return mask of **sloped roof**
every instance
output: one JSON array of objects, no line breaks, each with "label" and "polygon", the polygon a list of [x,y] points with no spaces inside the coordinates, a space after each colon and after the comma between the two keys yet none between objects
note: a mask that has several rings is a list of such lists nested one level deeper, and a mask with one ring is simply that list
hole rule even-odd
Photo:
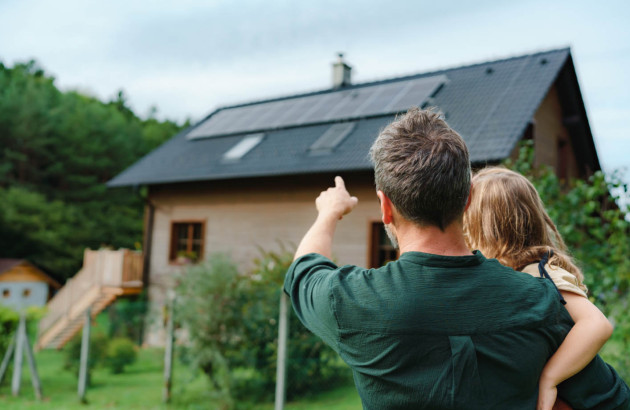
[{"label": "sloped roof", "polygon": [[0,260],[0,274],[10,269],[24,261],[23,259],[15,259],[3,258],[1,259]]},{"label": "sloped roof", "polygon": [[26,265],[32,267],[31,273],[32,273],[40,277],[44,281],[56,289],[60,289],[61,284],[34,265],[25,259],[0,258],[0,276],[11,271],[15,267],[19,265]]},{"label": "sloped roof", "polygon": [[[418,94],[405,99],[408,108],[396,107],[401,112],[414,105],[438,107],[444,114],[449,125],[461,134],[469,147],[472,163],[499,161],[509,156],[539,106],[570,56],[570,49],[560,49],[495,61],[334,89],[220,108],[213,112],[203,120],[180,133],[140,160],[109,182],[108,186],[146,185],[178,182],[296,174],[372,170],[368,157],[369,148],[381,129],[395,118],[395,113],[390,110],[354,110],[354,115],[336,115],[332,113],[310,116],[311,121],[258,121],[253,113],[269,112],[271,106],[282,103],[295,111],[311,109],[313,104],[326,105],[318,99],[342,101],[339,93],[362,95],[369,89],[404,86],[408,88],[424,79],[439,85],[433,88],[430,95]],[[341,122],[354,122],[353,130],[325,155],[313,155],[308,148],[334,125]],[[263,140],[236,161],[227,161],[222,156],[252,132],[264,134]],[[224,116],[232,111],[232,118],[239,118],[238,113],[249,115],[259,126],[252,126],[252,121],[244,120],[237,126],[231,121],[217,121],[220,115]],[[310,118],[306,113],[295,112],[294,117]]]}]

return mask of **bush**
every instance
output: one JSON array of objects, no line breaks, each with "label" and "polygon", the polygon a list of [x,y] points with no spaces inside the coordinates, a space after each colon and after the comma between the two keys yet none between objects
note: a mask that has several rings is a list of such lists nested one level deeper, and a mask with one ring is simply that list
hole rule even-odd
[{"label": "bush", "polygon": [[[19,322],[19,313],[8,307],[0,304],[0,356],[4,355],[10,342],[14,338]],[[45,308],[36,306],[27,307],[25,313],[26,317],[27,333],[32,344],[37,331],[37,325],[39,321],[43,316],[45,312]]]},{"label": "bush", "polygon": [[[261,252],[261,256],[255,262],[256,267],[250,274],[240,275],[234,263],[224,255],[214,255],[204,264],[192,266],[182,275],[177,291],[177,318],[188,330],[191,343],[189,357],[195,358],[195,364],[207,374],[215,391],[220,392],[225,399],[246,398],[250,401],[272,400],[275,389],[279,303],[284,276],[292,260],[292,252],[284,250],[280,252]],[[291,383],[286,395],[290,399],[334,387],[338,381],[350,377],[347,368],[333,351],[307,330],[294,315],[290,313],[288,364],[288,377]]]},{"label": "bush", "polygon": [[133,342],[127,338],[115,338],[108,343],[105,365],[115,374],[123,373],[125,367],[132,364],[136,361],[137,355],[136,348]]},{"label": "bush", "polygon": [[142,335],[144,327],[144,321],[148,305],[146,292],[144,292],[133,298],[129,298],[119,299],[113,304],[106,309],[109,317],[109,327],[107,333],[110,338],[115,337],[125,337],[130,339],[138,344],[142,343]]},{"label": "bush", "polygon": [[14,336],[14,333],[17,328],[19,320],[19,314],[10,308],[0,304],[0,354],[3,355],[10,343]]},{"label": "bush", "polygon": [[[93,369],[104,361],[107,352],[108,340],[104,333],[99,332],[91,334],[88,361],[88,375],[87,373],[88,386],[91,385],[91,373]],[[64,350],[64,354],[65,356],[63,369],[72,371],[78,378],[80,365],[80,357],[82,338],[82,331],[73,337]]]}]

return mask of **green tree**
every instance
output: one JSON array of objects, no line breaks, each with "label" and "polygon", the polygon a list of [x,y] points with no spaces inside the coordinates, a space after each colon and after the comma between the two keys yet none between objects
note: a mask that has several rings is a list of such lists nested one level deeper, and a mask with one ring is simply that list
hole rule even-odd
[{"label": "green tree", "polygon": [[[136,243],[141,241],[143,202],[139,195],[128,189],[107,189],[105,183],[151,150],[179,131],[181,127],[172,121],[159,121],[151,117],[145,120],[136,116],[128,106],[124,92],[120,91],[116,99],[107,103],[74,91],[62,92],[55,87],[54,78],[46,75],[36,62],[30,61],[10,68],[0,64],[0,188],[4,197],[10,195],[11,202],[0,201],[0,231],[11,233],[3,242],[12,244],[7,248],[0,248],[0,257],[24,257],[37,264],[44,260],[42,267],[59,279],[63,279],[74,274],[80,265],[84,247],[97,248],[103,245],[133,248]],[[27,207],[15,206],[18,200]],[[25,204],[32,199],[33,205]],[[11,191],[14,187],[21,191]]]}]

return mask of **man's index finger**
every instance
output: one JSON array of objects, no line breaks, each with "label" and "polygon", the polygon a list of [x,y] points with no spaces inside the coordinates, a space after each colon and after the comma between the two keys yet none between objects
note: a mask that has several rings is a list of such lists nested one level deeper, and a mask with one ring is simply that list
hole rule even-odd
[{"label": "man's index finger", "polygon": [[341,176],[336,176],[335,179],[335,186],[338,188],[344,188],[345,190],[345,185],[344,181]]}]

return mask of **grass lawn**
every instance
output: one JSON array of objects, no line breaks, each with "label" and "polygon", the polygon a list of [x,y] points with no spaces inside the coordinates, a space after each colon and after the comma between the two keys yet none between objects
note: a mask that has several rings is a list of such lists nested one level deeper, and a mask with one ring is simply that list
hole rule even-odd
[{"label": "grass lawn", "polygon": [[[101,409],[173,409],[177,408],[198,409],[213,409],[218,408],[209,395],[206,383],[201,377],[191,379],[190,370],[176,360],[174,371],[173,404],[166,406],[161,403],[163,380],[163,349],[141,349],[139,353],[137,362],[126,369],[125,374],[113,375],[105,368],[96,368],[93,372],[93,386],[87,390],[88,405],[79,404],[77,397],[77,377],[71,372],[63,369],[63,353],[52,350],[45,350],[36,354],[36,360],[42,384],[44,399],[43,403],[35,400],[27,365],[24,366],[21,392],[19,397],[12,398],[10,384],[11,373],[0,387],[0,409],[84,409],[88,408]],[[308,399],[288,404],[287,409],[301,410],[326,408],[328,410],[350,410],[361,409],[360,401],[353,386],[342,386],[338,389]],[[256,405],[256,410],[269,410],[273,408],[273,403]]]}]

